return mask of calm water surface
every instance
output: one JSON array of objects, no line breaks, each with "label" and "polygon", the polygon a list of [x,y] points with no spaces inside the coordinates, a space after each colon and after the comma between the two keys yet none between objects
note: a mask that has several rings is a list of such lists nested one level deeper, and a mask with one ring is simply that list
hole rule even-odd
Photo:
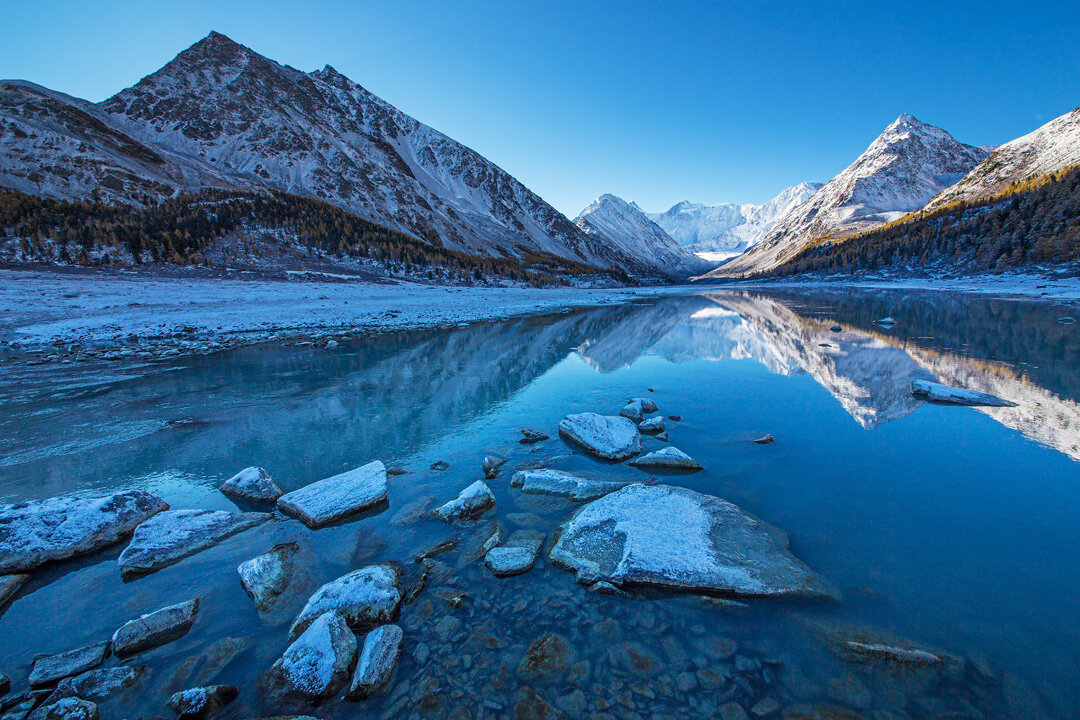
[{"label": "calm water surface", "polygon": [[[264,347],[158,365],[3,369],[0,385],[0,502],[141,487],[162,495],[175,508],[237,509],[216,487],[245,465],[262,465],[286,491],[377,458],[412,472],[391,477],[388,508],[314,533],[292,519],[269,522],[159,572],[124,583],[114,562],[124,546],[42,570],[0,614],[0,668],[22,689],[34,654],[62,651],[106,639],[120,623],[195,595],[202,598],[200,617],[187,637],[125,662],[149,667],[136,687],[101,704],[102,718],[166,715],[167,694],[196,684],[231,683],[242,693],[219,717],[253,717],[285,710],[268,701],[261,676],[286,648],[288,625],[315,587],[367,563],[395,560],[414,581],[413,554],[459,531],[429,518],[407,523],[400,511],[430,498],[441,504],[480,476],[481,457],[492,452],[510,460],[493,487],[497,511],[465,530],[465,541],[402,616],[405,646],[392,684],[363,703],[333,702],[309,711],[320,717],[540,717],[546,701],[567,717],[714,717],[730,701],[774,718],[789,705],[824,703],[870,718],[1075,718],[1080,694],[1080,327],[1055,321],[1077,309],[1049,303],[899,292],[806,294],[718,292],[557,315],[343,342],[339,348]],[[616,414],[626,398],[650,394],[669,421],[670,442],[703,463],[705,472],[662,479],[730,500],[788,533],[793,552],[842,591],[839,601],[822,603],[748,601],[746,608],[721,607],[696,597],[644,592],[626,598],[598,595],[543,561],[523,577],[496,580],[468,552],[491,522],[551,531],[575,509],[572,503],[523,495],[508,485],[514,467],[534,463],[602,478],[649,478],[630,466],[599,463],[562,443],[555,430],[563,415],[584,410]],[[849,664],[832,652],[831,637],[850,634],[906,641],[962,656],[964,666],[945,675]],[[240,585],[236,565],[288,539],[300,543],[301,567],[276,614],[260,618]],[[988,391],[1018,403],[1016,408],[961,408],[925,404],[908,392],[917,377]],[[547,632],[567,639],[565,664],[543,678],[523,677],[517,667],[531,642]],[[531,447],[517,443],[519,427],[543,428],[553,439]],[[749,441],[767,431],[778,441],[762,447]],[[872,323],[887,314],[899,321],[891,330]],[[427,469],[436,459],[450,462],[444,473]],[[646,451],[664,444],[646,437]]]}]

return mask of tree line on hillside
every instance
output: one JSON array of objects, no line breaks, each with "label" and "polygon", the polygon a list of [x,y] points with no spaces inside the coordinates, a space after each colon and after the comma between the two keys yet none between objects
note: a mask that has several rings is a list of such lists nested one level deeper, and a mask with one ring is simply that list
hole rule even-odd
[{"label": "tree line on hillside", "polygon": [[788,276],[810,272],[849,273],[890,269],[918,270],[943,266],[964,272],[1008,270],[1039,263],[1068,263],[1080,260],[1080,167],[1073,167],[1054,174],[1011,186],[993,198],[977,203],[955,203],[928,213],[916,213],[876,229],[838,241],[822,238],[767,275]]}]

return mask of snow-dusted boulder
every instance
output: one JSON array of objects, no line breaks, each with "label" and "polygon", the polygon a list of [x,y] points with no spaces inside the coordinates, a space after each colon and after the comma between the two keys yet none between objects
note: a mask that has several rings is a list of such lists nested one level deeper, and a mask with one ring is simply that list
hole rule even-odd
[{"label": "snow-dusted boulder", "polygon": [[321,480],[281,496],[276,503],[281,512],[296,517],[310,527],[316,528],[344,518],[376,505],[386,500],[388,488],[386,468],[381,461],[373,461],[363,466],[335,476]]},{"label": "snow-dusted boulder", "polygon": [[290,638],[297,638],[318,615],[332,610],[340,612],[349,626],[364,629],[390,622],[401,601],[402,594],[398,572],[391,564],[377,564],[360,568],[324,585],[313,594],[294,622],[290,631]]},{"label": "snow-dusted boulder", "polygon": [[195,622],[199,607],[199,599],[194,599],[170,606],[142,616],[126,623],[117,630],[112,637],[113,651],[118,656],[129,655],[165,644],[184,636]]},{"label": "snow-dusted boulder", "polygon": [[587,412],[567,415],[560,423],[559,428],[560,434],[583,447],[599,457],[612,460],[623,460],[641,452],[641,437],[634,422],[625,417],[607,416]]},{"label": "snow-dusted boulder", "polygon": [[279,678],[286,685],[283,689],[313,701],[322,701],[331,697],[348,681],[357,652],[356,638],[342,614],[334,611],[327,611],[316,617],[304,631],[287,649],[280,660],[275,663],[270,672],[271,678]]},{"label": "snow-dusted boulder", "polygon": [[522,493],[554,496],[576,501],[591,500],[624,487],[628,482],[592,480],[559,470],[547,469],[518,471],[511,479],[511,486],[521,488]]},{"label": "snow-dusted boulder", "polygon": [[645,413],[640,400],[630,400],[620,412],[620,416],[625,417],[636,423],[641,421]]},{"label": "snow-dusted boulder", "polygon": [[369,632],[364,639],[363,647],[359,655],[348,695],[349,699],[365,699],[374,693],[388,681],[394,669],[400,652],[403,635],[402,629],[396,625],[383,625]]},{"label": "snow-dusted boulder", "polygon": [[174,694],[167,700],[167,705],[183,720],[202,720],[210,717],[238,697],[238,691],[236,687],[229,685],[215,685],[211,686],[191,688]]},{"label": "snow-dusted boulder", "polygon": [[109,642],[101,642],[86,647],[51,655],[38,656],[34,661],[29,677],[29,684],[33,687],[45,685],[65,677],[76,675],[98,666],[105,660],[109,647]]},{"label": "snow-dusted boulder", "polygon": [[545,533],[535,530],[522,529],[513,533],[504,544],[489,550],[485,556],[485,563],[496,577],[504,577],[521,574],[532,568],[543,544],[545,537]]},{"label": "snow-dusted boulder", "polygon": [[663,416],[658,415],[642,420],[638,425],[639,431],[646,434],[657,434],[665,431],[666,427],[666,423]]},{"label": "snow-dusted boulder", "polygon": [[700,470],[704,468],[698,462],[676,447],[669,446],[629,461],[630,465],[641,468],[647,468],[681,470]]},{"label": "snow-dusted boulder", "polygon": [[478,480],[467,487],[453,500],[431,511],[432,516],[446,522],[452,522],[477,518],[489,509],[495,506],[495,498],[490,489],[484,481]]},{"label": "snow-dusted boulder", "polygon": [[97,498],[81,498],[59,497],[0,506],[0,575],[30,570],[47,562],[61,560],[96,551],[116,542],[153,515],[170,507],[162,498],[140,490],[135,490]]},{"label": "snow-dusted boulder", "polygon": [[29,578],[29,574],[0,575],[0,612],[1,614],[8,600],[16,594]]},{"label": "snow-dusted boulder", "polygon": [[[99,714],[96,703],[76,697],[67,697],[52,703],[47,703],[33,712],[31,716],[36,720],[98,720]],[[20,715],[3,716],[6,717],[24,717]]]},{"label": "snow-dusted boulder", "polygon": [[626,584],[647,584],[676,589],[703,590],[751,596],[826,596],[831,593],[823,580],[790,553],[785,534],[720,498],[673,486],[634,484],[584,505],[560,527],[558,538],[548,555],[555,565],[576,572],[580,582],[606,581],[618,586]]},{"label": "snow-dusted boulder", "polygon": [[637,403],[641,408],[644,413],[654,413],[660,411],[655,401],[647,397],[639,397],[637,398],[632,398],[628,403]]},{"label": "snow-dusted boulder", "polygon": [[229,537],[269,520],[272,516],[267,513],[241,513],[205,510],[171,510],[159,513],[137,527],[129,545],[120,555],[118,562],[122,577],[126,579],[161,569],[210,547]]},{"label": "snow-dusted boulder", "polygon": [[293,558],[300,547],[295,541],[278,545],[268,552],[239,564],[237,569],[243,588],[252,599],[257,610],[261,613],[269,612],[276,601],[289,585],[293,571]]},{"label": "snow-dusted boulder", "polygon": [[912,385],[912,394],[936,403],[975,406],[1012,407],[1016,404],[992,395],[924,380],[913,380]]},{"label": "snow-dusted boulder", "polygon": [[219,490],[226,495],[240,499],[255,502],[274,502],[283,494],[281,489],[273,482],[267,471],[260,467],[251,466],[243,469],[220,486]]}]

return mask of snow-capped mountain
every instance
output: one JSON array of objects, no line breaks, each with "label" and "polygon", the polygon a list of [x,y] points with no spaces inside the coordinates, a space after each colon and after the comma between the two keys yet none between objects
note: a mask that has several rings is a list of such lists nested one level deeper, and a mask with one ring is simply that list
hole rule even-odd
[{"label": "snow-capped mountain", "polygon": [[649,218],[666,231],[678,242],[697,253],[707,253],[735,256],[753,246],[784,216],[807,200],[821,187],[821,183],[805,182],[786,189],[774,198],[762,205],[724,203],[709,206],[682,201],[663,213],[648,214]]},{"label": "snow-capped mountain", "polygon": [[713,266],[680,245],[645,215],[637,205],[610,194],[604,194],[583,210],[574,221],[577,227],[590,238],[596,238],[606,247],[612,248],[640,265],[639,273],[648,272],[650,268],[655,268],[668,277],[683,278],[706,271]]},{"label": "snow-capped mountain", "polygon": [[821,237],[840,238],[876,227],[920,208],[943,189],[956,182],[989,154],[989,150],[960,143],[944,130],[921,122],[909,114],[903,114],[886,129],[854,162],[781,220],[751,249],[712,273],[716,276],[730,276],[769,270],[791,258],[808,245]]},{"label": "snow-capped mountain", "polygon": [[580,231],[572,222],[503,170],[470,149],[405,114],[329,67],[308,74],[268,59],[218,33],[211,33],[154,73],[98,105],[23,83],[10,81],[0,86],[0,186],[55,198],[80,199],[95,191],[104,200],[134,205],[209,186],[243,190],[270,188],[323,199],[359,216],[442,246],[475,254],[520,257],[527,251],[542,251],[602,268],[664,270],[666,259],[653,261],[643,252],[629,257]]},{"label": "snow-capped mountain", "polygon": [[1060,171],[1065,168],[1080,165],[1080,107],[1053,120],[1034,131],[1000,146],[958,182],[941,192],[930,201],[924,210],[931,211],[955,202],[977,202],[988,200],[1015,183],[1021,183]]}]

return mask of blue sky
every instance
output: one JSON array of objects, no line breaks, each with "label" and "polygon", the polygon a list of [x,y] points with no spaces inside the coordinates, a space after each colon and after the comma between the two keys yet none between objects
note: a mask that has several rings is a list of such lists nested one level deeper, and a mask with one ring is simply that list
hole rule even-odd
[{"label": "blue sky", "polygon": [[611,192],[657,211],[683,199],[701,202],[762,202],[787,186],[806,180],[824,181],[843,168],[903,111],[948,130],[959,140],[979,145],[1004,142],[1080,105],[1080,2],[892,2],[782,3],[762,2],[696,3],[670,2],[377,2],[317,0],[306,2],[63,2],[40,0],[6,4],[0,29],[0,77],[27,79],[90,100],[100,100],[151,72],[214,29],[267,56],[306,71],[329,64],[403,110],[484,154],[571,217],[600,193]]}]

